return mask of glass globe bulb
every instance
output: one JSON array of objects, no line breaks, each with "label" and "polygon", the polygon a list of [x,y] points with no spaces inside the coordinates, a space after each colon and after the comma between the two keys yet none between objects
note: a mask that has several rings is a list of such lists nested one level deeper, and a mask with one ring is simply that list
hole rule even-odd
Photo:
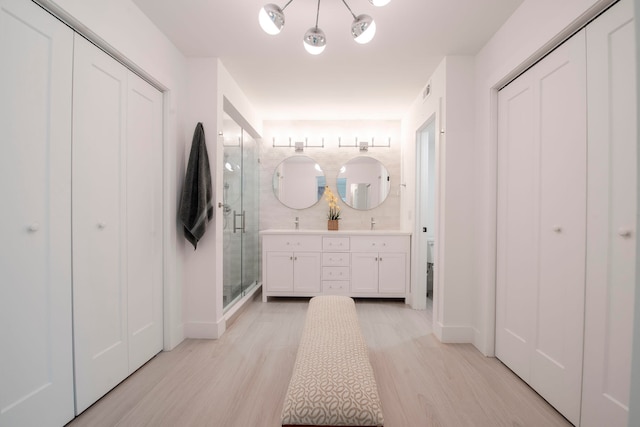
[{"label": "glass globe bulb", "polygon": [[317,27],[313,27],[308,30],[305,34],[303,40],[303,45],[307,52],[313,55],[317,55],[323,52],[326,46],[326,38],[324,32]]},{"label": "glass globe bulb", "polygon": [[284,25],[285,21],[284,13],[280,7],[274,4],[267,4],[261,8],[259,14],[259,23],[262,29],[268,34],[272,35],[276,35],[280,33]]},{"label": "glass globe bulb", "polygon": [[371,4],[375,6],[380,7],[387,5],[390,1],[391,0],[369,0]]},{"label": "glass globe bulb", "polygon": [[369,15],[363,14],[357,17],[353,22],[351,28],[351,32],[353,37],[356,42],[361,44],[365,44],[369,42],[374,38],[376,30],[376,25],[372,18]]}]

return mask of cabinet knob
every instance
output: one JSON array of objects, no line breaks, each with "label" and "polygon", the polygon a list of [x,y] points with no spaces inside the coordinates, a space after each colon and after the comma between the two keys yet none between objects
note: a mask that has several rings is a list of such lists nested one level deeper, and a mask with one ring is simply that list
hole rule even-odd
[{"label": "cabinet knob", "polygon": [[618,235],[624,238],[628,238],[631,237],[632,233],[632,232],[630,229],[626,228],[619,228],[618,231]]},{"label": "cabinet knob", "polygon": [[290,260],[293,260],[293,256],[290,256]]},{"label": "cabinet knob", "polygon": [[380,256],[379,261],[382,261],[382,257],[381,258]]},{"label": "cabinet knob", "polygon": [[554,225],[552,228],[553,231],[557,233],[561,233],[562,231],[562,227],[559,225]]},{"label": "cabinet knob", "polygon": [[28,231],[33,232],[34,232],[38,231],[40,227],[39,223],[35,222],[28,226]]},{"label": "cabinet knob", "polygon": [[101,221],[102,222],[98,222],[97,227],[100,229],[105,229],[107,225],[106,223]]},{"label": "cabinet knob", "polygon": [[297,257],[294,257],[294,261],[298,260],[297,259]]}]

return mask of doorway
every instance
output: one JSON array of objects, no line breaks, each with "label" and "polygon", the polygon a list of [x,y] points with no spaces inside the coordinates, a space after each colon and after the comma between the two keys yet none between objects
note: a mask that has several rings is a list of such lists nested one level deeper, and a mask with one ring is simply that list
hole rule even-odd
[{"label": "doorway", "polygon": [[434,291],[437,287],[437,281],[435,257],[436,239],[436,177],[436,149],[435,126],[435,114],[418,130],[416,141],[416,230],[415,235],[417,240],[418,260],[418,281],[416,290],[418,302],[417,307],[424,307],[429,311],[433,312]]}]

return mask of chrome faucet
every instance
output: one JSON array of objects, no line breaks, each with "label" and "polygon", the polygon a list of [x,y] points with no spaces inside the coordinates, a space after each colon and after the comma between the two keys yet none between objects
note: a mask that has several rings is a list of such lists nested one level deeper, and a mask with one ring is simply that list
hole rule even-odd
[{"label": "chrome faucet", "polygon": [[296,216],[295,219],[294,223],[295,225],[295,230],[298,230],[299,228],[299,217]]},{"label": "chrome faucet", "polygon": [[376,223],[373,217],[371,217],[371,230],[375,229],[374,228],[374,226]]}]

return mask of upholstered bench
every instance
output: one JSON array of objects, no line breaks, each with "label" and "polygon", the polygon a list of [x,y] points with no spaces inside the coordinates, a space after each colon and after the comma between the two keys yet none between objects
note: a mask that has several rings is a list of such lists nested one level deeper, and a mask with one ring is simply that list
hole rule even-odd
[{"label": "upholstered bench", "polygon": [[360,330],[354,302],[351,298],[342,296],[320,296],[311,298],[292,376],[285,399],[282,414],[282,426],[383,426],[383,416],[376,383],[371,365],[368,358],[368,348]]}]

